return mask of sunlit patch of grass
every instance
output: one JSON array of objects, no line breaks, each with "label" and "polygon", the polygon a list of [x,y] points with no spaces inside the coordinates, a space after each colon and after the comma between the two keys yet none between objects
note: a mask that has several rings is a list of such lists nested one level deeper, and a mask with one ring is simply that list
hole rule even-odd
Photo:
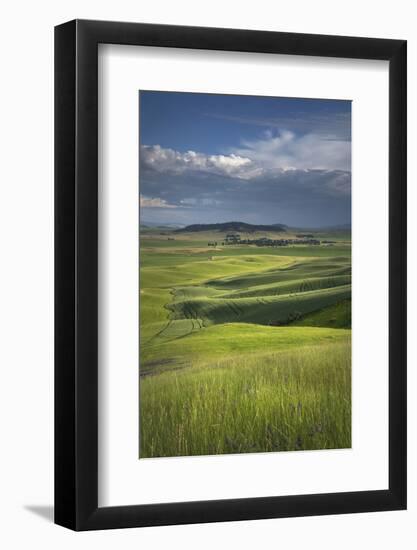
[{"label": "sunlit patch of grass", "polygon": [[[178,330],[177,334],[173,337],[170,326],[148,344],[141,344],[140,372],[150,362],[154,363],[161,359],[175,359],[183,365],[185,361],[192,366],[200,365],[204,363],[210,364],[230,358],[234,360],[236,355],[248,357],[253,356],[259,357],[269,353],[291,350],[306,346],[313,346],[325,344],[350,342],[350,330],[326,328],[289,326],[275,327],[245,323],[229,323],[210,326],[201,330],[190,331],[190,325],[183,326],[182,323],[191,323],[191,320],[172,321],[172,331]],[[188,334],[185,338],[183,333],[179,333],[180,328],[187,329]],[[199,320],[195,319],[194,324],[195,329]],[[179,328],[177,323],[182,324]]]}]

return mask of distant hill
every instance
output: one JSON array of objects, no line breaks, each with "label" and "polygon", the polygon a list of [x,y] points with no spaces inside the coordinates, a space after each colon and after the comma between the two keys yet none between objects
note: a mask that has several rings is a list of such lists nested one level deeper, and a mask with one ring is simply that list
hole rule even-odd
[{"label": "distant hill", "polygon": [[258,231],[273,231],[282,232],[286,231],[287,226],[283,224],[261,225],[244,223],[244,222],[231,221],[231,222],[211,224],[193,224],[176,230],[177,233],[190,232],[216,231],[221,232],[239,232],[250,233]]},{"label": "distant hill", "polygon": [[176,229],[184,227],[184,225],[183,224],[175,223],[161,223],[146,221],[142,221],[144,222],[140,222],[140,228],[159,228],[172,229]]}]

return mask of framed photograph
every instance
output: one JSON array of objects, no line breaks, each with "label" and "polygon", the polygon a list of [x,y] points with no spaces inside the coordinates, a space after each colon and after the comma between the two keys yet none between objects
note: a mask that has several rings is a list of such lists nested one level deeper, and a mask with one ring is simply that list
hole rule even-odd
[{"label": "framed photograph", "polygon": [[76,530],[86,530],[406,509],[406,41],[396,40],[75,20],[55,28],[55,255],[56,261],[55,392],[55,523]]}]

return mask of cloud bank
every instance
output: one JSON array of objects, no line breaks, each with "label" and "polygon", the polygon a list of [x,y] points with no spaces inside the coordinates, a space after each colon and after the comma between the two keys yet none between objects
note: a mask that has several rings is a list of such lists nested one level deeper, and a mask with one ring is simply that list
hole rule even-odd
[{"label": "cloud bank", "polygon": [[190,150],[183,152],[157,145],[142,145],[140,152],[140,204],[148,220],[184,223],[212,223],[233,219],[255,223],[284,223],[303,226],[323,224],[349,223],[350,217],[351,177],[350,142],[337,139],[326,139],[313,133],[298,135],[290,131],[282,131],[275,135],[269,131],[264,133],[262,138],[255,141],[242,141],[238,147],[230,149],[223,154],[214,155]]},{"label": "cloud bank", "polygon": [[229,155],[208,155],[190,150],[184,153],[167,148],[163,148],[159,145],[145,145],[141,147],[141,161],[143,166],[161,173],[182,174],[188,172],[200,172],[217,175],[223,175],[243,179],[251,179],[258,176],[262,173],[262,169],[256,166],[249,158],[239,155],[233,153]]},{"label": "cloud bank", "polygon": [[190,150],[183,152],[168,148],[164,148],[159,145],[142,145],[141,150],[141,166],[146,169],[161,173],[179,174],[200,173],[246,180],[256,180],[267,175],[272,176],[291,170],[332,170],[351,171],[351,147],[350,142],[337,139],[328,139],[313,133],[299,136],[290,131],[283,131],[274,136],[270,132],[266,132],[264,138],[254,141],[243,141],[240,147],[231,149],[227,154],[211,155]]}]

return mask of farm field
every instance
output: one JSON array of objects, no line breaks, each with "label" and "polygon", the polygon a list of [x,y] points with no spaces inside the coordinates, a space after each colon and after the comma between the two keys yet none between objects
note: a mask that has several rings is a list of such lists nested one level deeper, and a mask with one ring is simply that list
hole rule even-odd
[{"label": "farm field", "polygon": [[[321,240],[331,240],[333,244],[283,246],[277,247],[240,244],[223,245],[225,235],[208,231],[183,233],[163,228],[146,228],[140,234],[140,458],[255,452],[348,448],[351,444],[351,245],[349,232],[317,232],[315,237]],[[282,233],[268,232],[267,238],[282,238]],[[249,238],[264,237],[264,233]],[[288,238],[294,237],[289,229]]]}]

